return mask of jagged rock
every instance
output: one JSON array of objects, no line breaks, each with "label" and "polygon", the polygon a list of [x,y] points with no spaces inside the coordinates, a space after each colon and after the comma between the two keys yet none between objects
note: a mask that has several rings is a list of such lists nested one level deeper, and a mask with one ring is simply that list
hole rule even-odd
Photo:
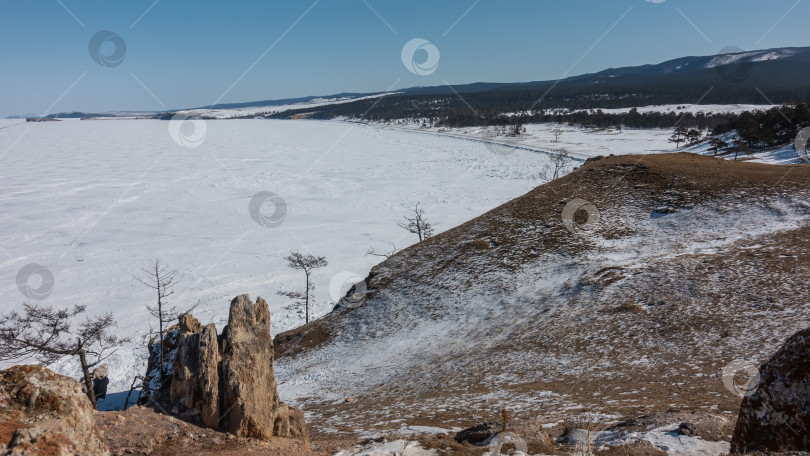
[{"label": "jagged rock", "polygon": [[183,333],[198,333],[202,332],[202,326],[198,319],[194,318],[191,314],[185,313],[178,316],[178,326],[182,334]]},{"label": "jagged rock", "polygon": [[204,426],[225,430],[238,436],[266,439],[276,436],[297,439],[309,446],[309,437],[302,411],[279,402],[273,366],[273,342],[270,336],[270,316],[267,303],[259,297],[254,305],[248,295],[240,295],[231,302],[229,323],[218,337],[215,325],[209,324],[203,328],[196,319],[189,315],[182,315],[173,335],[172,343],[176,348],[172,356],[173,361],[168,403],[161,405],[182,414],[198,415]]},{"label": "jagged rock", "polygon": [[165,367],[165,378],[161,371],[159,364],[160,356],[160,340],[158,336],[154,336],[150,341],[148,345],[149,355],[147,363],[147,367],[142,386],[142,390],[137,403],[141,405],[156,404],[163,406],[169,406],[170,394],[169,388],[171,384],[170,377],[175,358],[178,352],[178,342],[181,332],[178,325],[174,325],[166,331],[163,336],[164,348],[164,356],[163,363]]},{"label": "jagged rock", "polygon": [[220,359],[216,328],[213,323],[208,325],[203,329],[199,339],[199,364],[200,413],[202,422],[205,426],[215,428],[219,426],[219,419],[220,413],[219,404],[220,400],[219,393],[219,365]]},{"label": "jagged rock", "polygon": [[303,413],[300,409],[286,405],[283,402],[279,404],[273,428],[273,436],[291,438],[304,441],[309,443],[309,436]]},{"label": "jagged rock", "polygon": [[2,456],[42,455],[81,456],[109,455],[108,449],[95,426],[95,411],[77,380],[57,374],[40,365],[23,365],[0,371],[0,439],[6,448]]},{"label": "jagged rock", "polygon": [[247,294],[236,297],[231,303],[229,321],[224,333],[226,345],[222,358],[222,394],[223,426],[229,431],[241,437],[252,437],[266,439],[272,437],[275,417],[279,404],[273,367],[273,343],[270,333],[270,316],[267,303],[259,297],[254,305]]},{"label": "jagged rock", "polygon": [[184,405],[191,410],[195,410],[201,396],[199,372],[200,368],[199,362],[200,358],[199,349],[200,333],[202,328],[198,320],[187,314],[181,314],[178,326],[180,331],[177,337],[177,352],[173,359],[170,392],[170,402],[175,405],[182,400]]},{"label": "jagged rock", "polygon": [[810,451],[810,328],[792,335],[781,348],[766,362],[760,368],[759,386],[743,400],[731,444],[731,453],[737,453],[763,451],[773,452]]}]

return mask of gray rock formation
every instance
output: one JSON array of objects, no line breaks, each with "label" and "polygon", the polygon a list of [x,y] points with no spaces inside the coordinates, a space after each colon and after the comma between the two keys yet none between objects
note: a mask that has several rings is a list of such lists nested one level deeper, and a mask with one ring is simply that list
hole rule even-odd
[{"label": "gray rock formation", "polygon": [[792,335],[781,348],[766,362],[760,368],[760,383],[753,392],[744,398],[741,407],[731,444],[731,453],[810,451],[810,328]]},{"label": "gray rock formation", "polygon": [[95,411],[77,380],[55,373],[40,365],[20,365],[0,372],[0,440],[3,445],[0,452],[3,456],[43,455],[75,456],[108,456],[109,452],[96,428]]},{"label": "gray rock formation", "polygon": [[246,294],[235,298],[231,303],[228,325],[223,333],[226,342],[222,359],[222,398],[223,424],[226,429],[239,436],[268,439],[273,435],[273,428],[279,402],[273,368],[273,342],[270,336],[270,316],[267,303],[259,297],[255,305]]},{"label": "gray rock formation", "polygon": [[106,398],[107,390],[109,382],[108,371],[108,363],[103,363],[92,371],[92,380],[95,398],[100,399]]},{"label": "gray rock formation", "polygon": [[169,400],[174,408],[198,416],[203,425],[227,431],[241,437],[269,439],[275,436],[299,439],[308,444],[309,438],[302,411],[279,401],[273,366],[274,357],[273,342],[270,333],[270,316],[267,303],[259,297],[254,304],[246,294],[232,299],[228,323],[221,335],[217,336],[216,327],[212,323],[203,328],[190,314],[181,316],[176,335],[176,352],[173,360]]},{"label": "gray rock formation", "polygon": [[203,424],[208,427],[214,428],[218,427],[220,423],[219,370],[220,358],[216,328],[214,324],[209,324],[202,331],[199,341],[199,363],[200,413]]}]

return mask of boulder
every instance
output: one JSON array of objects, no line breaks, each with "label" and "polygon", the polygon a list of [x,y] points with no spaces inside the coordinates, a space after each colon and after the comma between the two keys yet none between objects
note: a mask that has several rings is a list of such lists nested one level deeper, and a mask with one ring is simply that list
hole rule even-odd
[{"label": "boulder", "polygon": [[[96,399],[101,399],[106,398],[107,390],[109,382],[108,373],[108,364],[104,363],[94,369],[91,373],[91,378],[93,386],[94,395]],[[86,388],[83,382],[81,383],[82,391],[86,393]]]},{"label": "boulder", "polygon": [[485,422],[460,431],[455,435],[454,439],[459,443],[465,443],[465,442],[476,445],[487,440],[499,431],[500,426],[491,422]]},{"label": "boulder", "polygon": [[108,449],[95,426],[95,411],[77,380],[55,373],[40,365],[23,365],[0,371],[0,438],[5,449],[1,454],[5,456],[39,455],[82,456],[109,455]]},{"label": "boulder", "polygon": [[267,303],[259,297],[254,305],[247,294],[236,297],[231,303],[229,321],[224,334],[226,342],[222,360],[222,394],[223,426],[229,431],[240,437],[251,437],[266,439],[272,437],[275,418],[279,404],[273,366],[273,343],[270,333],[270,316]]},{"label": "boulder", "polygon": [[94,369],[91,376],[94,390],[94,394],[97,399],[101,399],[106,398],[107,390],[109,382],[108,371],[108,365],[105,363]]},{"label": "boulder", "polygon": [[792,335],[781,348],[766,362],[759,369],[759,385],[749,394],[743,400],[731,444],[731,453],[810,451],[810,328]]},{"label": "boulder", "polygon": [[300,409],[286,405],[282,401],[279,405],[275,419],[273,429],[273,436],[282,437],[300,440],[305,442],[309,442],[309,436],[303,413]]}]

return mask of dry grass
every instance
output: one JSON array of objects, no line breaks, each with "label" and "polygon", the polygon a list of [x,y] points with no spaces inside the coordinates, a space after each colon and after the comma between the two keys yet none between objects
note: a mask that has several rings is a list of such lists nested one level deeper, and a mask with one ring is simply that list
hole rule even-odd
[{"label": "dry grass", "polygon": [[[378,334],[405,333],[425,320],[446,319],[470,335],[454,344],[443,341],[411,351],[413,360],[391,359],[394,374],[358,386],[348,393],[357,400],[349,405],[315,397],[303,398],[301,404],[310,416],[314,437],[321,427],[342,423],[338,433],[351,433],[358,429],[383,430],[392,419],[404,419],[410,424],[465,427],[482,421],[471,416],[471,411],[510,408],[515,420],[541,417],[549,423],[558,420],[572,406],[634,417],[657,410],[718,408],[734,416],[741,400],[722,386],[721,368],[733,359],[765,357],[782,343],[782,337],[802,327],[810,316],[810,286],[800,278],[810,265],[810,226],[741,240],[715,251],[648,258],[632,266],[590,263],[602,240],[625,239],[637,231],[637,221],[649,219],[652,210],[663,205],[683,213],[689,208],[715,208],[729,202],[752,206],[806,193],[810,166],[773,166],[720,160],[686,154],[661,155],[612,157],[592,160],[568,176],[538,188],[471,221],[397,253],[373,269],[368,287],[376,291],[359,308],[330,316],[276,337],[276,353],[280,364],[326,345],[356,338],[359,327],[373,345]],[[471,327],[466,311],[491,296],[558,276],[571,276],[558,290],[504,306],[502,316],[485,321],[488,326]],[[598,206],[604,223],[584,236],[573,236],[560,221],[562,207],[575,196]],[[554,261],[564,266],[543,276],[518,276],[524,268],[535,268]],[[498,246],[484,251],[464,246],[489,238]],[[324,391],[345,386],[325,383]],[[498,282],[487,282],[492,276],[508,278]],[[554,392],[540,401],[539,392]]]}]

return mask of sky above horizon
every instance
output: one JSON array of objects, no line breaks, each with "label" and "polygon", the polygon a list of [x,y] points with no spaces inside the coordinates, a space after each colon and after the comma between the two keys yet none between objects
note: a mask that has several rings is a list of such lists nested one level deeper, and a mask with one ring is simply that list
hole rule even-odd
[{"label": "sky above horizon", "polygon": [[510,82],[551,80],[618,67],[655,63],[690,55],[713,55],[730,46],[747,50],[809,45],[805,19],[810,16],[810,1],[796,0],[565,0],[458,0],[397,2],[382,0],[283,0],[230,2],[171,0],[95,1],[67,0],[0,0],[0,62],[0,117],[72,111],[98,112],[171,110],[209,105],[352,92],[368,93],[412,87],[479,82]]}]

